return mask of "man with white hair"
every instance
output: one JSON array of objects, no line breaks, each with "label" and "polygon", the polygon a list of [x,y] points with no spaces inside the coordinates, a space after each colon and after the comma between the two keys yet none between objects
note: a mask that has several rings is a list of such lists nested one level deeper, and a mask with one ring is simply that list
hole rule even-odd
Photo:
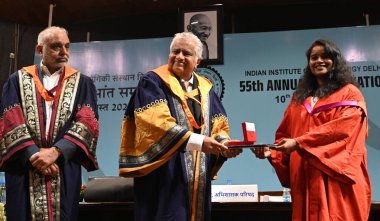
[{"label": "man with white hair", "polygon": [[6,213],[8,220],[27,221],[31,220],[36,221],[49,220],[72,221],[77,219],[78,208],[81,183],[81,165],[90,171],[98,168],[96,157],[96,146],[99,130],[97,108],[96,88],[91,79],[67,65],[70,53],[70,43],[67,31],[60,27],[49,27],[39,33],[36,50],[41,57],[40,64],[25,67],[10,76],[3,89],[2,102],[0,113],[0,142],[0,169],[5,171],[7,196],[6,203]]},{"label": "man with white hair", "polygon": [[227,158],[234,157],[241,153],[241,150],[229,150],[223,143],[229,140],[229,127],[225,111],[217,95],[212,89],[212,84],[205,78],[198,75],[194,72],[201,59],[202,51],[202,44],[196,36],[189,32],[177,33],[171,43],[168,64],[150,71],[143,76],[130,100],[122,123],[119,174],[125,177],[134,177],[135,205],[135,221],[154,221],[187,221],[210,220],[211,210],[211,181]]}]

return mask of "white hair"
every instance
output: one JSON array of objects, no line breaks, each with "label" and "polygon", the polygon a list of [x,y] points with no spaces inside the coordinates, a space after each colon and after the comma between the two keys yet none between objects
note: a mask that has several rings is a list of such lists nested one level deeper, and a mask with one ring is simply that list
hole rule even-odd
[{"label": "white hair", "polygon": [[43,46],[48,38],[52,36],[54,31],[58,31],[66,33],[68,36],[68,31],[64,28],[56,26],[53,26],[46,28],[38,34],[37,44]]},{"label": "white hair", "polygon": [[189,41],[193,41],[195,44],[195,51],[196,55],[200,60],[202,57],[202,55],[203,45],[199,38],[191,32],[183,32],[179,33],[176,33],[173,38],[170,45],[170,50],[171,52],[174,42],[180,39],[183,39]]}]

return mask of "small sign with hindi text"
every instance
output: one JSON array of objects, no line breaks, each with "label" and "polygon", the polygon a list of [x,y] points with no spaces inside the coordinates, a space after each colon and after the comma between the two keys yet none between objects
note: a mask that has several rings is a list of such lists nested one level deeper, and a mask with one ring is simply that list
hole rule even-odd
[{"label": "small sign with hindi text", "polygon": [[253,184],[255,185],[212,185],[212,202],[258,202],[258,189],[257,184]]}]

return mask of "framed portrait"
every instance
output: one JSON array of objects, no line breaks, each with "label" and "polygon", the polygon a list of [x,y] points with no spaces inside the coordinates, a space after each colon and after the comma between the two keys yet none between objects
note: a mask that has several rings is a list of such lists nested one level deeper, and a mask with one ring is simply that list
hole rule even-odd
[{"label": "framed portrait", "polygon": [[179,31],[182,32],[184,31],[191,32],[197,36],[201,41],[203,45],[202,64],[223,64],[224,60],[223,55],[223,15],[222,4],[200,7],[187,9],[179,8]]}]

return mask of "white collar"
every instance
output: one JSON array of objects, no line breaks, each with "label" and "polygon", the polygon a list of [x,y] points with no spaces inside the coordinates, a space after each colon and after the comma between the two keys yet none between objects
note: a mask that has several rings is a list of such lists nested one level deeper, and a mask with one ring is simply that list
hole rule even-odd
[{"label": "white collar", "polygon": [[[194,74],[192,74],[191,78],[186,82],[188,82],[192,85],[193,85],[194,79]],[[181,82],[184,82],[186,80],[181,79]]]}]

